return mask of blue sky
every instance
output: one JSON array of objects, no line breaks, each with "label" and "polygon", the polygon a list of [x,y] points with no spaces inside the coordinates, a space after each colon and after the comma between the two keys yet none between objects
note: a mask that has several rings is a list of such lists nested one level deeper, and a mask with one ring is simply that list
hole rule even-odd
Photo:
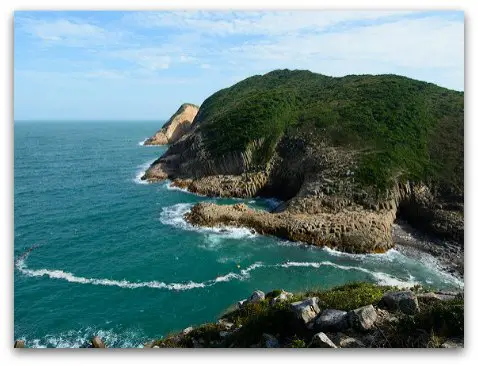
[{"label": "blue sky", "polygon": [[184,101],[199,104],[212,93],[252,75],[262,74],[278,68],[305,69],[332,76],[393,73],[431,82],[456,90],[464,90],[464,12],[444,11],[423,12],[391,11],[263,11],[233,12],[229,11],[99,12],[82,12],[16,11],[14,17],[14,119],[81,119],[162,120],[168,118]]}]

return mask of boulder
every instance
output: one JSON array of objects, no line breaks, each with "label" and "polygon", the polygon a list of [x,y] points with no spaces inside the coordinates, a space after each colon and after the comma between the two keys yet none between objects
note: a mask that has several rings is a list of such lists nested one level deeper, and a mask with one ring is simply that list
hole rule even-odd
[{"label": "boulder", "polygon": [[263,333],[262,337],[262,341],[266,348],[280,348],[280,344],[277,338],[272,335],[265,333]]},{"label": "boulder", "polygon": [[193,330],[193,327],[189,327],[185,328],[182,332],[183,335],[187,335],[189,333]]},{"label": "boulder", "polygon": [[308,298],[302,301],[295,302],[291,304],[291,309],[296,317],[302,325],[304,325],[310,328],[313,326],[313,322],[320,312],[320,309],[318,305],[318,301],[317,297],[311,297],[313,298]]},{"label": "boulder", "polygon": [[464,348],[464,340],[462,339],[449,338],[451,339],[447,339],[444,343],[441,344],[440,348]]},{"label": "boulder", "polygon": [[237,302],[237,306],[238,308],[242,308],[247,302],[249,300],[245,299],[242,299],[244,300],[241,300]]},{"label": "boulder", "polygon": [[231,333],[227,331],[221,331],[220,330],[219,335],[221,338],[225,338],[229,336]]},{"label": "boulder", "polygon": [[253,303],[259,302],[265,299],[265,295],[263,291],[257,290],[253,292],[247,301]]},{"label": "boulder", "polygon": [[335,344],[342,348],[362,348],[366,347],[364,343],[360,340],[356,338],[350,336],[339,332],[336,335],[333,339]]},{"label": "boulder", "polygon": [[423,293],[417,294],[417,299],[423,301],[432,301],[436,300],[441,301],[449,301],[455,299],[456,295],[456,294],[445,293],[441,293],[437,292],[438,293],[429,292],[431,293]]},{"label": "boulder", "polygon": [[219,319],[217,322],[218,325],[222,326],[227,330],[229,330],[233,328],[234,326],[234,324],[225,320],[226,319]]},{"label": "boulder", "polygon": [[104,343],[100,337],[96,336],[91,339],[91,343],[94,349],[95,348],[106,348],[105,344]]},{"label": "boulder", "polygon": [[14,344],[14,348],[25,348],[25,344],[24,340],[16,340]]},{"label": "boulder", "polygon": [[271,299],[271,302],[270,302],[272,306],[278,303],[280,303],[288,300],[293,297],[293,294],[285,291],[281,289],[281,293],[277,296]]},{"label": "boulder", "polygon": [[314,335],[308,347],[311,348],[337,348],[337,346],[331,341],[327,335],[322,332],[321,332]]},{"label": "boulder", "polygon": [[419,312],[419,308],[418,301],[416,296],[413,292],[409,291],[397,291],[393,292],[388,292],[384,294],[379,304],[379,305],[392,310],[398,310],[410,315]]},{"label": "boulder", "polygon": [[324,331],[341,331],[349,328],[348,316],[347,312],[341,310],[331,309],[326,309],[321,312],[319,317],[316,318],[315,322],[315,326],[317,330]]},{"label": "boulder", "polygon": [[373,328],[374,324],[378,317],[377,313],[372,305],[367,305],[351,311],[348,314],[349,325],[353,328],[360,331],[367,331]]}]

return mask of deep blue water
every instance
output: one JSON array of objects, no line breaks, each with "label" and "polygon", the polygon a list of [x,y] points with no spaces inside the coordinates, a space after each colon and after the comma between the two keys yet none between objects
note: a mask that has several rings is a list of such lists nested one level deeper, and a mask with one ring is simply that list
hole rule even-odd
[{"label": "deep blue water", "polygon": [[[182,216],[194,203],[211,199],[168,188],[168,182],[142,185],[137,177],[150,163],[164,152],[166,148],[140,146],[139,142],[151,135],[161,126],[161,122],[16,122],[14,129],[14,241],[15,248],[14,303],[14,339],[26,339],[27,346],[46,347],[78,347],[95,334],[102,336],[111,347],[139,347],[144,342],[191,325],[212,321],[231,304],[246,297],[255,289],[270,290],[281,287],[290,291],[323,288],[358,280],[401,285],[419,283],[442,289],[452,289],[463,284],[450,276],[439,272],[432,262],[408,258],[395,249],[383,255],[349,255],[252,234],[248,230],[229,228],[221,230],[197,229],[185,223]],[[257,208],[266,209],[276,203],[271,200],[251,199],[243,201]],[[213,199],[221,203],[232,203],[240,200]],[[39,245],[27,253],[28,248]]]}]

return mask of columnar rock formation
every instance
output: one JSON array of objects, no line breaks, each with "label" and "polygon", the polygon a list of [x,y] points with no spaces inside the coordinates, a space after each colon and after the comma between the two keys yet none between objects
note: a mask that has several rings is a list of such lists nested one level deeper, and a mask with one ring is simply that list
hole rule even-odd
[{"label": "columnar rock formation", "polygon": [[192,123],[199,109],[196,105],[186,103],[181,105],[179,109],[156,134],[145,141],[144,145],[162,145],[171,144],[177,141],[189,131]]}]

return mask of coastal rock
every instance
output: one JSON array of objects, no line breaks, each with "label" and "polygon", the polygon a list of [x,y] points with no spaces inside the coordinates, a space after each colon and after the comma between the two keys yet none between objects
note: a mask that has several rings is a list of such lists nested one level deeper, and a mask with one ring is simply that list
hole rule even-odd
[{"label": "coastal rock", "polygon": [[16,340],[14,344],[14,348],[25,348],[25,341],[23,340]]},{"label": "coastal rock", "polygon": [[318,301],[317,297],[312,297],[301,301],[295,302],[291,304],[291,309],[299,323],[309,328],[313,325],[313,321],[320,312],[320,309],[318,305]]},{"label": "coastal rock", "polygon": [[177,141],[189,131],[192,123],[197,114],[199,108],[192,104],[184,103],[186,104],[181,105],[179,109],[155,135],[147,139],[144,143],[144,145],[160,145],[171,144]]},{"label": "coastal rock", "polygon": [[452,338],[448,339],[446,341],[441,344],[440,348],[464,348],[464,339]]},{"label": "coastal rock", "polygon": [[315,321],[315,329],[323,331],[341,331],[349,328],[348,315],[346,311],[337,310],[333,309],[326,309],[321,312],[319,317]]},{"label": "coastal rock", "polygon": [[374,324],[378,317],[378,315],[375,309],[372,305],[367,305],[351,311],[348,314],[349,323],[351,327],[357,330],[362,331],[367,331],[373,328]]},{"label": "coastal rock", "polygon": [[401,311],[406,314],[414,314],[419,312],[419,307],[417,297],[413,292],[409,291],[397,291],[393,292],[389,292],[385,293],[378,304],[390,310],[397,310]]},{"label": "coastal rock", "polygon": [[343,348],[364,348],[366,347],[364,343],[360,340],[354,337],[352,337],[346,334],[338,332],[333,338],[334,343],[340,347]]},{"label": "coastal rock", "polygon": [[91,343],[94,349],[95,348],[106,348],[105,344],[104,343],[100,337],[96,336],[91,339]]},{"label": "coastal rock", "polygon": [[183,335],[186,335],[190,333],[194,328],[192,327],[189,327],[185,328],[182,332]]},{"label": "coastal rock", "polygon": [[251,295],[248,300],[248,302],[253,303],[259,302],[265,299],[265,295],[263,291],[259,290],[255,290]]},{"label": "coastal rock", "polygon": [[280,348],[280,344],[276,337],[266,333],[263,333],[262,336],[262,341],[266,349],[267,348]]},{"label": "coastal rock", "polygon": [[272,298],[270,302],[272,306],[273,306],[279,303],[284,302],[288,300],[293,297],[293,294],[285,291],[283,290],[282,289],[279,295]]},{"label": "coastal rock", "polygon": [[327,335],[322,332],[321,332],[314,335],[309,345],[308,344],[308,348],[337,348],[337,347],[330,339]]}]

